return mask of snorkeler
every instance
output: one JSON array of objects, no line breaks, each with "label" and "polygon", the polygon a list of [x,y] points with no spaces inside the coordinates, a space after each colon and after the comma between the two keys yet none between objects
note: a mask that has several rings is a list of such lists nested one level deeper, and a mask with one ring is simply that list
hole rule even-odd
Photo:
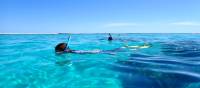
[{"label": "snorkeler", "polygon": [[113,39],[110,33],[109,34],[108,41],[112,41]]},{"label": "snorkeler", "polygon": [[71,37],[72,36],[69,36],[67,42],[68,43],[61,43],[57,44],[55,48],[55,52],[58,54],[65,53],[69,53],[82,54],[96,54],[101,52],[102,53],[109,53],[107,52],[102,52],[102,50],[87,50],[89,51],[85,50],[84,51],[82,50],[73,50],[69,48],[69,44]]},{"label": "snorkeler", "polygon": [[69,53],[82,54],[96,54],[102,52],[101,50],[88,50],[90,51],[84,50],[85,51],[81,50],[73,50],[69,48],[67,43],[59,43],[55,48],[55,52],[59,54],[60,53]]}]

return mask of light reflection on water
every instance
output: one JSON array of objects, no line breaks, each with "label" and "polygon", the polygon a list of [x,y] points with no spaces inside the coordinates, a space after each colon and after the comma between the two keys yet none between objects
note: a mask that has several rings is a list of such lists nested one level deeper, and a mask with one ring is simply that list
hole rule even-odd
[{"label": "light reflection on water", "polygon": [[[92,50],[96,49],[103,50],[110,50],[118,48],[120,49],[111,53],[115,54],[86,54],[82,55],[76,54],[68,54],[56,55],[54,52],[54,48],[57,43],[63,42],[67,42],[67,35],[0,35],[0,83],[0,88],[4,87],[9,88],[17,87],[22,88],[27,87],[36,88],[34,87],[55,88],[67,88],[130,88],[200,88],[200,39],[199,41],[200,35],[198,34],[113,34],[114,41],[110,42],[107,41],[107,34],[73,34],[70,43],[70,48],[78,50]],[[134,49],[120,48],[122,47],[127,44],[130,45],[140,45],[146,43],[153,45],[149,48],[139,49]]]}]

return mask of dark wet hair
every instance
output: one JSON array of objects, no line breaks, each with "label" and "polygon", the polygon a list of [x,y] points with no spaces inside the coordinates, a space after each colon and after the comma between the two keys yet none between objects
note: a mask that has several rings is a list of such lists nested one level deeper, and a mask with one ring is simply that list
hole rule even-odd
[{"label": "dark wet hair", "polygon": [[[67,43],[61,43],[57,44],[55,48],[55,52],[60,52],[64,51],[67,46]],[[64,45],[66,47],[61,47]]]}]

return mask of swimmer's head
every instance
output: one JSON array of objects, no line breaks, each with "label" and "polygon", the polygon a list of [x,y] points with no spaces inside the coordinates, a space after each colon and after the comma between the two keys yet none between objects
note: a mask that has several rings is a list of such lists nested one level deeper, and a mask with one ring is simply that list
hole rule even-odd
[{"label": "swimmer's head", "polygon": [[67,43],[58,43],[60,44],[56,45],[55,50],[55,52],[63,52],[67,47]]},{"label": "swimmer's head", "polygon": [[112,37],[109,37],[108,40],[109,41],[113,40]]},{"label": "swimmer's head", "polygon": [[114,40],[113,39],[110,33],[109,34],[108,41]]}]

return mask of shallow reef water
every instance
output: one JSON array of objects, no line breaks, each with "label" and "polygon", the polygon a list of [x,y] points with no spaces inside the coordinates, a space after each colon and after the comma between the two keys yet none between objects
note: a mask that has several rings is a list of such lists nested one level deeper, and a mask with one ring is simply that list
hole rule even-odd
[{"label": "shallow reef water", "polygon": [[[112,34],[114,41],[107,41],[108,34],[71,34],[69,45],[70,49],[87,51],[94,50],[106,51],[106,53],[86,54],[78,54],[68,53],[57,55],[54,51],[54,47],[61,42],[67,42],[68,35],[64,34],[1,34],[0,37],[0,88],[26,88],[24,87],[34,88],[40,87],[41,88],[200,88],[200,34],[134,34],[128,33],[130,34]],[[144,48],[129,48],[123,46],[141,46],[145,44],[151,45],[150,47]]]}]

